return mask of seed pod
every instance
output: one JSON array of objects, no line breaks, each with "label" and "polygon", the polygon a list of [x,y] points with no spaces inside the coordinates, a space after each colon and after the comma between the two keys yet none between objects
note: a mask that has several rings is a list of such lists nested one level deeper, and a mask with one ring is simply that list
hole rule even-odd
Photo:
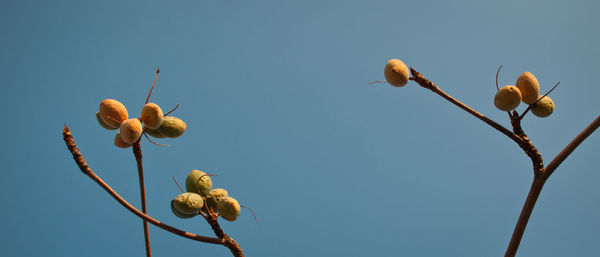
[{"label": "seed pod", "polygon": [[207,196],[210,191],[212,187],[212,182],[209,176],[205,172],[198,170],[192,170],[189,174],[186,179],[186,188],[187,192],[197,193],[203,196]]},{"label": "seed pod", "polygon": [[115,134],[114,142],[115,146],[119,147],[120,148],[128,148],[132,146],[132,144],[129,144],[124,141],[123,140],[120,135],[120,131],[117,131],[116,136]]},{"label": "seed pod", "polygon": [[123,122],[120,127],[120,131],[121,137],[123,141],[129,144],[133,144],[135,142],[141,137],[143,130],[141,123],[138,119],[134,118],[133,119],[129,119]]},{"label": "seed pod", "polygon": [[241,208],[237,200],[231,197],[228,197],[218,202],[218,206],[217,208],[220,214],[220,216],[226,220],[230,221],[234,221],[238,218],[239,214],[240,216]]},{"label": "seed pod", "polygon": [[216,189],[211,190],[206,197],[206,204],[209,209],[212,208],[216,213],[218,210],[217,206],[219,201],[226,199],[228,196],[228,192],[224,189],[220,188],[216,188]]},{"label": "seed pod", "polygon": [[186,128],[186,123],[184,122],[180,119],[175,117],[169,116],[163,118],[162,124],[160,126],[157,130],[162,134],[170,138],[175,138],[180,136],[185,132]]},{"label": "seed pod", "polygon": [[171,203],[174,210],[181,214],[186,215],[197,215],[204,205],[203,197],[195,193],[187,193],[183,193],[177,196]]},{"label": "seed pod", "polygon": [[[539,117],[547,117],[552,114],[554,109],[554,105],[553,101],[550,97],[546,96],[541,99],[535,103],[531,105],[531,110],[533,114]],[[542,97],[541,95],[540,98]]]},{"label": "seed pod", "polygon": [[529,72],[524,72],[526,73],[521,74],[517,80],[516,85],[515,85],[521,92],[522,97],[522,101],[528,104],[532,104],[538,100],[539,93],[540,91],[539,84],[536,78],[533,74]]},{"label": "seed pod", "polygon": [[105,124],[109,126],[114,128],[118,128],[122,122],[128,119],[128,114],[127,110],[123,104],[116,100],[112,99],[106,99],[101,101],[99,111],[102,119]]},{"label": "seed pod", "polygon": [[144,124],[147,127],[151,129],[155,129],[159,128],[162,122],[163,118],[163,113],[160,107],[157,105],[153,103],[148,103],[143,106],[143,107],[141,111],[141,120]]},{"label": "seed pod", "polygon": [[392,86],[401,87],[405,86],[408,82],[409,78],[409,72],[408,67],[400,60],[396,59],[392,59],[387,62],[384,70],[384,74],[386,79],[388,83],[392,85]]},{"label": "seed pod", "polygon": [[171,203],[171,209],[174,215],[180,218],[184,219],[191,218],[197,215],[198,214],[185,214],[178,211],[174,206],[174,204],[175,200],[172,200]]},{"label": "seed pod", "polygon": [[162,134],[159,130],[153,129],[151,129],[144,127],[144,131],[149,135],[156,138],[166,138],[166,136]]},{"label": "seed pod", "polygon": [[496,94],[494,100],[494,105],[499,109],[503,111],[509,111],[514,109],[520,104],[521,100],[521,94],[520,90],[516,87],[511,85],[508,85],[501,88]]},{"label": "seed pod", "polygon": [[101,126],[106,129],[109,130],[115,130],[118,128],[114,128],[110,126],[109,126],[105,123],[104,122],[101,117],[99,110],[96,114],[96,116],[97,120],[100,125]]}]

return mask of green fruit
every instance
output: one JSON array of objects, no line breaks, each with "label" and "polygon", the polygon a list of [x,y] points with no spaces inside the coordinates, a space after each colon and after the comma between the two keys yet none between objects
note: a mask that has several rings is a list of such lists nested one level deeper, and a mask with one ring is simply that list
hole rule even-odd
[{"label": "green fruit", "polygon": [[238,201],[231,197],[228,197],[218,202],[218,206],[217,208],[220,215],[220,216],[226,220],[230,221],[234,221],[238,218],[239,214],[240,216],[241,208],[239,204]]},{"label": "green fruit", "polygon": [[220,188],[216,188],[216,189],[211,190],[206,197],[206,204],[207,208],[211,209],[211,208],[216,212],[218,211],[217,206],[219,201],[226,199],[228,196],[228,192],[224,189]]},{"label": "green fruit", "polygon": [[127,110],[123,104],[116,100],[112,99],[106,99],[101,101],[99,109],[100,115],[104,123],[110,127],[117,128],[119,127],[121,123],[128,119],[128,114]]},{"label": "green fruit", "polygon": [[123,140],[120,135],[120,131],[117,131],[116,136],[115,134],[114,142],[115,146],[119,147],[120,148],[128,148],[132,146],[132,144],[129,144],[124,141]]},{"label": "green fruit", "polygon": [[514,109],[520,104],[521,100],[521,94],[520,90],[516,87],[511,85],[507,85],[500,89],[496,94],[494,100],[494,105],[499,109],[503,111],[509,111]]},{"label": "green fruit", "polygon": [[163,113],[160,107],[157,105],[153,103],[148,103],[143,106],[143,107],[141,111],[141,120],[143,124],[147,127],[151,129],[156,129],[160,127],[162,123],[163,117]]},{"label": "green fruit", "polygon": [[120,131],[121,137],[123,141],[129,144],[132,144],[138,140],[141,136],[143,132],[143,129],[141,123],[137,118],[132,118],[134,119],[129,119],[123,122],[120,127]]},{"label": "green fruit", "polygon": [[149,135],[156,138],[166,138],[166,136],[161,133],[161,132],[157,130],[151,129],[144,127],[144,131]]},{"label": "green fruit", "polygon": [[399,87],[403,87],[408,83],[409,79],[409,72],[408,67],[400,60],[396,59],[392,59],[387,62],[384,70],[384,74],[387,82],[393,86]]},{"label": "green fruit", "polygon": [[542,98],[541,99],[542,95],[540,100],[531,105],[531,110],[533,114],[539,117],[547,117],[552,114],[554,109],[554,105],[553,101],[550,97],[546,96]]},{"label": "green fruit", "polygon": [[171,203],[171,209],[174,215],[180,218],[184,219],[191,218],[197,215],[198,214],[185,214],[178,211],[174,206],[175,200],[172,200]]},{"label": "green fruit", "polygon": [[195,193],[187,193],[183,193],[177,196],[172,202],[172,208],[180,214],[187,215],[197,215],[204,205],[203,197]]},{"label": "green fruit", "polygon": [[169,116],[163,118],[162,124],[160,126],[157,130],[162,134],[170,138],[175,138],[180,136],[185,132],[186,128],[186,123],[182,121],[182,120],[175,117]]},{"label": "green fruit", "polygon": [[539,84],[536,77],[530,72],[525,72],[519,76],[515,85],[521,91],[522,101],[528,104],[532,104],[538,100],[539,92],[540,91]]},{"label": "green fruit", "polygon": [[212,182],[209,176],[205,172],[198,170],[192,170],[189,174],[186,179],[186,188],[187,192],[191,192],[200,194],[203,196],[207,196],[210,191],[212,187]]},{"label": "green fruit", "polygon": [[106,129],[109,130],[116,130],[117,128],[118,127],[113,127],[109,126],[105,123],[104,122],[101,117],[99,110],[96,114],[96,116],[97,120],[100,125],[101,126]]}]

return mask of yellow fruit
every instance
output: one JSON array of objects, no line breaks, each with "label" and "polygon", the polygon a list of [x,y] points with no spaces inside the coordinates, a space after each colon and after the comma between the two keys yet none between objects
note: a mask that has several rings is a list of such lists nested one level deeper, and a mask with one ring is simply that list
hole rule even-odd
[{"label": "yellow fruit", "polygon": [[163,120],[163,113],[160,107],[157,105],[153,103],[149,103],[144,105],[141,111],[141,120],[144,124],[147,127],[151,129],[155,129],[159,128]]},{"label": "yellow fruit", "polygon": [[115,136],[114,142],[115,146],[122,148],[128,148],[132,146],[132,144],[129,144],[124,141],[123,140],[120,135],[120,131],[117,131],[116,135]]},{"label": "yellow fruit", "polygon": [[520,90],[516,87],[511,85],[507,85],[500,89],[496,94],[494,100],[494,105],[499,109],[503,111],[509,111],[514,109],[520,104],[521,100],[521,94]]},{"label": "yellow fruit", "polygon": [[104,128],[108,130],[115,130],[118,128],[114,128],[110,126],[109,126],[105,123],[104,122],[101,117],[99,110],[96,114],[96,117],[99,124]]},{"label": "yellow fruit", "polygon": [[392,59],[387,62],[384,70],[384,74],[386,79],[388,83],[392,85],[392,86],[401,87],[407,84],[409,80],[409,72],[408,67],[400,60],[396,59]]},{"label": "yellow fruit", "polygon": [[218,202],[218,206],[217,208],[220,215],[220,216],[226,220],[230,221],[234,221],[238,218],[239,214],[240,216],[241,208],[237,200],[231,197],[228,197]]},{"label": "yellow fruit", "polygon": [[107,125],[113,128],[118,128],[122,122],[128,119],[128,114],[127,110],[123,104],[116,100],[112,99],[104,99],[100,104],[99,110],[102,121]]},{"label": "yellow fruit", "polygon": [[141,123],[138,119],[134,118],[135,119],[129,119],[123,122],[120,127],[120,131],[121,137],[125,143],[132,144],[138,140],[141,137],[143,130]]},{"label": "yellow fruit", "polygon": [[[547,117],[552,114],[554,109],[554,105],[553,101],[550,97],[546,96],[542,98],[542,99],[531,105],[531,110],[533,114],[539,117]],[[540,98],[542,97],[541,95]]]},{"label": "yellow fruit", "polygon": [[156,138],[166,138],[167,136],[162,134],[159,130],[150,129],[148,128],[144,128],[145,132],[149,135]]},{"label": "yellow fruit", "polygon": [[516,85],[515,85],[521,92],[522,97],[522,101],[528,104],[532,104],[538,100],[539,93],[540,91],[539,84],[536,78],[533,74],[529,72],[524,72],[526,73],[521,74],[517,80]]}]

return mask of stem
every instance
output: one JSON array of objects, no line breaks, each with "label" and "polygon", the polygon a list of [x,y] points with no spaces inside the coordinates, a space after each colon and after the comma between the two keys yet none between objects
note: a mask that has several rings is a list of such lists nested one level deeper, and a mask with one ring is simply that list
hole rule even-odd
[{"label": "stem", "polygon": [[545,171],[546,177],[549,177],[560,164],[578,147],[581,142],[582,142],[597,129],[600,125],[600,115],[594,120],[563,149],[547,166]]},{"label": "stem", "polygon": [[[93,172],[79,151],[68,127],[65,125],[63,132],[63,138],[76,163],[82,172],[89,177],[99,185],[124,207],[131,212],[142,219],[164,230],[183,237],[206,243],[223,245],[230,249],[230,250],[235,257],[244,257],[241,247],[230,237],[223,233],[224,237],[222,238],[216,238],[203,236],[181,230],[163,223],[144,213],[134,207],[124,199],[99,177]],[[207,219],[207,220],[214,230],[214,225]],[[211,218],[216,224],[216,216]],[[218,228],[220,228],[217,223]]]},{"label": "stem", "polygon": [[[137,166],[138,170],[140,190],[142,208],[142,212],[147,215],[147,210],[146,199],[144,179],[143,171],[142,156],[140,139],[132,145],[133,152],[136,159]],[[149,230],[148,221],[143,220],[144,237],[145,242],[146,256],[150,257],[152,256],[150,243]]]},{"label": "stem", "polygon": [[177,235],[201,242],[224,245],[223,240],[215,238],[198,235],[175,228],[159,221],[138,210],[125,200],[98,176],[90,168],[77,147],[68,127],[65,125],[63,132],[63,138],[76,163],[82,172],[94,181],[106,191],[125,208],[137,216],[162,229]]},{"label": "stem", "polygon": [[543,175],[535,175],[527,197],[522,209],[518,220],[514,230],[509,244],[505,253],[505,257],[513,257],[515,256],[521,240],[530,217],[536,202],[540,194],[546,179]]}]

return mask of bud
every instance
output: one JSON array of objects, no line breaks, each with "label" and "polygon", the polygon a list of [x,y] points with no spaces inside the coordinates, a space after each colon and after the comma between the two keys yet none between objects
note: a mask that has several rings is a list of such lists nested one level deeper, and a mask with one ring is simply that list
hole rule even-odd
[{"label": "bud", "polygon": [[392,85],[392,86],[401,87],[405,86],[408,82],[409,78],[409,72],[408,67],[400,60],[396,59],[392,59],[387,62],[384,70],[384,74],[386,79],[388,83]]},{"label": "bud", "polygon": [[124,105],[118,101],[113,99],[104,99],[100,104],[99,110],[101,118],[106,125],[113,128],[118,128],[122,122],[128,119],[128,113]]},{"label": "bud", "polygon": [[496,94],[494,100],[494,105],[499,109],[503,111],[509,111],[514,109],[520,104],[521,100],[521,94],[520,90],[516,87],[511,85],[508,85],[501,88]]}]

